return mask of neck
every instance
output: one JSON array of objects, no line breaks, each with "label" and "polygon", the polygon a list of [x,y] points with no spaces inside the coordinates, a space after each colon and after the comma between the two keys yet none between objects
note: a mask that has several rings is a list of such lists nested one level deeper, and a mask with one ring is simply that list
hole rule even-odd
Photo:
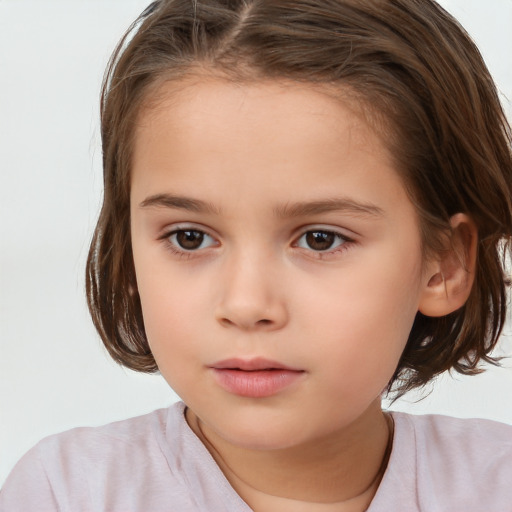
[{"label": "neck", "polygon": [[[191,427],[206,446],[232,486],[254,510],[266,509],[261,504],[270,502],[267,498],[273,498],[273,510],[287,510],[286,503],[290,504],[290,510],[299,510],[298,503],[306,503],[310,507],[304,510],[313,510],[313,504],[317,504],[319,510],[365,510],[377,490],[389,453],[391,434],[389,424],[380,407],[380,400],[376,400],[356,421],[340,430],[291,448],[272,450],[255,450],[230,444],[202,423],[191,411],[187,410],[187,419]],[[344,502],[348,507],[341,507]]]}]

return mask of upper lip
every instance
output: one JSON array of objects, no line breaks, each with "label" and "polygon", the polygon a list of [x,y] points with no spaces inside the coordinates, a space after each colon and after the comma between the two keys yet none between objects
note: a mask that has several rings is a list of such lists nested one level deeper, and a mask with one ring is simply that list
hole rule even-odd
[{"label": "upper lip", "polygon": [[236,358],[232,358],[220,361],[210,365],[211,368],[216,369],[233,369],[245,371],[272,370],[284,370],[300,372],[300,369],[291,367],[275,361],[264,358],[258,357],[256,358],[246,359]]}]

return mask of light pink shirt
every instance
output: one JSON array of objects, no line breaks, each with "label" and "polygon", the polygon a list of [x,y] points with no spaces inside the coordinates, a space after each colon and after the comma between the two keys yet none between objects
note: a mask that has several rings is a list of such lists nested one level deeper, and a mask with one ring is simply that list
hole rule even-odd
[{"label": "light pink shirt", "polygon": [[[232,488],[204,446],[190,429],[184,418],[184,403],[146,415],[96,428],[79,428],[44,439],[24,456],[13,470],[0,493],[0,512],[251,512],[249,508]],[[395,436],[389,465],[368,512],[512,512],[512,427],[487,420],[463,420],[435,415],[415,416],[394,412]]]}]

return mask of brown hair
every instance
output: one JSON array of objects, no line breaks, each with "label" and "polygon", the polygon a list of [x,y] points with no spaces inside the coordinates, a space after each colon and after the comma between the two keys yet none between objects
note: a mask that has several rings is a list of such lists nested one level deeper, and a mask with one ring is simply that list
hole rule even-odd
[{"label": "brown hair", "polygon": [[479,360],[492,361],[490,356],[504,325],[507,307],[504,257],[512,248],[512,173],[511,134],[492,80],[478,50],[460,25],[433,0],[161,0],[150,5],[124,36],[113,55],[103,84],[101,109],[104,176],[104,202],[91,245],[87,266],[87,299],[94,323],[112,358],[131,369],[147,372],[158,370],[146,338],[131,253],[129,195],[131,148],[138,114],[159,83],[185,77],[198,65],[236,80],[283,79],[334,86],[352,91],[374,119],[384,120],[380,123],[412,200],[418,211],[425,251],[439,251],[441,234],[449,231],[449,218],[457,212],[468,213],[477,225],[479,236],[476,278],[466,306],[443,318],[430,318],[418,313],[400,362],[391,381],[401,392],[426,383],[435,375],[452,368],[464,374],[477,373]]}]

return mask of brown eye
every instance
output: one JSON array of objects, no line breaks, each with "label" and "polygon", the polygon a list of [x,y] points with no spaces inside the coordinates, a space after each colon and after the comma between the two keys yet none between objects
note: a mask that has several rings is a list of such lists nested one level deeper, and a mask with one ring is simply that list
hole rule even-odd
[{"label": "brown eye", "polygon": [[343,244],[346,240],[342,235],[328,231],[319,231],[309,231],[300,237],[297,243],[297,246],[319,252],[326,251],[337,247]]},{"label": "brown eye", "polygon": [[177,230],[170,235],[169,239],[171,243],[186,251],[192,251],[210,246],[213,240],[210,236],[203,232],[198,230]]},{"label": "brown eye", "polygon": [[325,232],[310,232],[306,234],[306,242],[309,247],[314,250],[321,251],[328,250],[333,244],[335,240],[335,236],[331,233]]}]

